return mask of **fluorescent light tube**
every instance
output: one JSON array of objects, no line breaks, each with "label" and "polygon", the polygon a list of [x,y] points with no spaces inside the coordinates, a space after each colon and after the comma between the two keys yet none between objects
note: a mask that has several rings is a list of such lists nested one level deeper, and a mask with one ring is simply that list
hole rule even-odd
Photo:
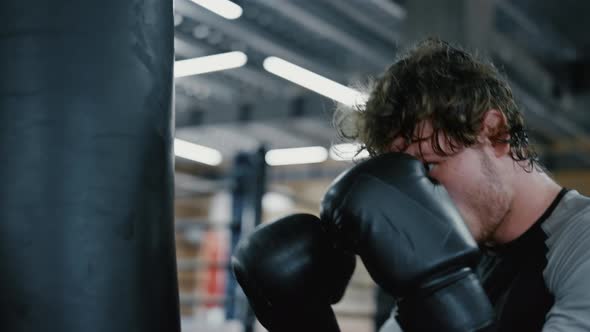
[{"label": "fluorescent light tube", "polygon": [[294,208],[295,204],[292,198],[284,194],[270,191],[271,192],[267,192],[263,195],[262,202],[262,208],[268,212],[275,213],[286,212]]},{"label": "fluorescent light tube", "polygon": [[201,6],[210,11],[227,19],[231,20],[239,18],[242,15],[243,11],[242,7],[233,2],[226,0],[191,0],[192,2]]},{"label": "fluorescent light tube", "polygon": [[175,76],[176,78],[181,77],[223,70],[240,67],[247,63],[247,56],[242,52],[234,51],[225,53],[218,54],[183,60],[176,61],[174,66]]},{"label": "fluorescent light tube", "polygon": [[222,156],[220,152],[214,149],[189,142],[176,138],[174,141],[174,150],[176,156],[201,163],[213,166],[219,165],[222,161]]},{"label": "fluorescent light tube", "polygon": [[328,157],[328,152],[324,147],[318,146],[314,146],[310,147],[292,148],[270,150],[266,153],[265,158],[267,164],[272,166],[300,164],[317,163],[326,161]]},{"label": "fluorescent light tube", "polygon": [[277,57],[272,56],[266,58],[263,63],[263,67],[269,72],[299,85],[320,94],[346,105],[350,106],[361,105],[367,102],[368,96],[356,90],[345,86],[313,72]]}]

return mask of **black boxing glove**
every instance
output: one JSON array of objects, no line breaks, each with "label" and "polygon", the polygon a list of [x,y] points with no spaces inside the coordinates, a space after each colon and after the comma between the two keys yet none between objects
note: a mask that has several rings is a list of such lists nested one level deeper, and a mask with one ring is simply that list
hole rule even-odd
[{"label": "black boxing glove", "polygon": [[307,214],[296,214],[278,220],[274,222],[257,227],[254,232],[240,241],[232,257],[231,263],[237,280],[244,291],[255,314],[262,325],[270,332],[320,331],[331,332],[340,331],[331,306],[341,299],[355,267],[355,256],[335,249],[321,225],[317,217]]},{"label": "black boxing glove", "polygon": [[433,183],[428,177],[423,163],[406,154],[392,153],[372,158],[359,164],[339,176],[332,184],[323,199],[321,206],[321,220],[325,224],[337,246],[346,251],[358,254],[376,283],[398,300],[398,321],[405,332],[426,331],[483,331],[493,324],[494,311],[478,280],[471,269],[477,262],[479,257],[478,248],[444,188]]}]

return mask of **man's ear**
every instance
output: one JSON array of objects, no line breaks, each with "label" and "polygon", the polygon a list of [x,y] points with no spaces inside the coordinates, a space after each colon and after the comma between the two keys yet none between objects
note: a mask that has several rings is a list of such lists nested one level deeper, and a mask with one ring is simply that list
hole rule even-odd
[{"label": "man's ear", "polygon": [[503,113],[496,109],[489,109],[484,115],[482,121],[482,128],[479,136],[480,142],[490,142],[496,156],[501,157],[509,153],[510,149],[509,140],[510,136],[506,129],[507,127],[507,119]]}]

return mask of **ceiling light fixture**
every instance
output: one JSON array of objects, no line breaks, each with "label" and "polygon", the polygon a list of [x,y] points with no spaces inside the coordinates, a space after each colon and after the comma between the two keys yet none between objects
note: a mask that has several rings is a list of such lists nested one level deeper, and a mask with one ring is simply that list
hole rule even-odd
[{"label": "ceiling light fixture", "polygon": [[190,160],[209,165],[214,166],[221,164],[222,160],[222,154],[218,151],[214,149],[186,141],[176,138],[174,141],[174,151],[176,156],[184,158]]},{"label": "ceiling light fixture", "polygon": [[244,66],[247,62],[247,57],[245,53],[238,51],[224,53],[218,54],[183,60],[176,61],[174,65],[174,75],[176,78],[199,74],[230,69]]},{"label": "ceiling light fixture", "polygon": [[231,1],[225,0],[191,0],[192,2],[201,6],[210,11],[227,19],[231,20],[239,18],[242,15],[243,11],[242,7]]},{"label": "ceiling light fixture", "polygon": [[328,157],[328,152],[324,147],[318,146],[313,146],[309,147],[292,148],[278,149],[273,149],[268,151],[265,156],[266,163],[271,166],[288,165],[300,164],[319,163],[326,161]]},{"label": "ceiling light fixture", "polygon": [[362,105],[366,102],[368,97],[364,94],[356,90],[343,85],[299,66],[277,57],[272,56],[266,58],[263,62],[263,66],[268,72],[290,81],[308,89],[332,99],[336,101],[349,106]]}]

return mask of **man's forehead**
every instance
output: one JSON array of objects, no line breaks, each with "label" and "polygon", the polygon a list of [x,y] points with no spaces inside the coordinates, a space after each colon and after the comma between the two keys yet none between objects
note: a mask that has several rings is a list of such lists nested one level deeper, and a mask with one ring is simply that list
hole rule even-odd
[{"label": "man's forehead", "polygon": [[[427,120],[424,120],[417,123],[413,132],[413,137],[411,141],[407,142],[406,138],[399,136],[394,139],[390,147],[391,151],[408,153],[419,159],[431,161],[436,161],[447,157],[447,156],[436,153],[433,146],[433,138],[434,130],[431,122]],[[443,132],[438,132],[438,142],[441,148],[445,151],[449,151],[448,143]]]},{"label": "man's forehead", "polygon": [[425,138],[431,136],[434,130],[432,124],[430,120],[423,120],[419,122],[415,125],[414,132],[413,131],[414,136],[420,137],[421,138]]},{"label": "man's forehead", "polygon": [[413,144],[418,143],[422,141],[430,140],[432,137],[434,131],[431,122],[426,120],[421,120],[423,121],[418,122],[414,128],[412,133],[411,142],[407,142],[407,138],[401,135],[395,137],[391,145],[399,147],[407,145],[407,143]]},{"label": "man's forehead", "polygon": [[423,137],[418,140],[413,140],[408,146],[408,142],[406,142],[405,138],[401,137],[396,138],[391,145],[391,151],[400,152],[405,152],[413,155],[416,157],[430,158],[435,157],[441,157],[437,154],[436,154],[432,146],[432,136],[428,137]]}]

